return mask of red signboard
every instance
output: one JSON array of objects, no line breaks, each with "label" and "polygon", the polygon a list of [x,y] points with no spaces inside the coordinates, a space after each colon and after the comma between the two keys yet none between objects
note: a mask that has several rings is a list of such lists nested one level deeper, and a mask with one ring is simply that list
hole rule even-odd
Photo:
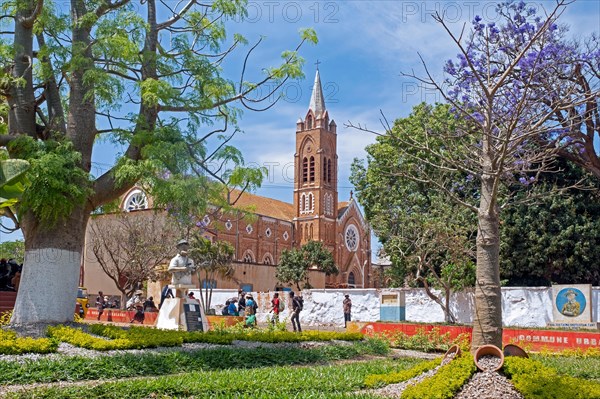
[{"label": "red signboard", "polygon": [[[537,351],[545,349],[554,350],[600,348],[600,333],[594,332],[545,330],[518,328],[504,328],[503,333],[503,345],[511,343],[519,345],[526,349]],[[448,333],[450,339],[455,339],[461,334],[466,334],[470,337],[472,330],[471,326],[453,326],[420,324],[402,323],[366,322],[361,324],[360,332],[366,335],[381,334],[392,334],[398,332],[402,332],[410,336],[414,335],[420,330],[427,332],[431,331],[433,328],[437,328],[442,335]]]}]

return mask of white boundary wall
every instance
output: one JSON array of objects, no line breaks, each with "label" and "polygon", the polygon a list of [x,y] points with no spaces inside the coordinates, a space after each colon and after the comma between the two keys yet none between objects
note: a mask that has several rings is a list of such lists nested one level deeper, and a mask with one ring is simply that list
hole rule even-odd
[{"label": "white boundary wall", "polygon": [[[352,301],[352,321],[378,321],[380,316],[379,296],[382,291],[392,292],[401,290],[405,292],[406,320],[417,322],[444,322],[444,315],[441,307],[429,298],[423,289],[412,289],[315,289],[302,291],[304,306],[300,316],[301,324],[305,326],[322,326],[343,327],[344,323],[342,304],[345,294],[349,294]],[[553,320],[552,311],[552,287],[502,287],[503,325],[508,326],[533,327],[544,327]],[[451,303],[451,307],[459,323],[471,324],[474,303],[472,290],[453,294]],[[237,290],[215,289],[212,296],[212,306],[219,315],[226,300],[237,296]],[[253,293],[255,299],[260,298],[259,302],[258,321],[266,321],[270,308],[268,304],[273,293]],[[600,287],[592,287],[592,322],[599,322],[600,304]],[[281,318],[289,316],[289,304],[283,313]]]}]

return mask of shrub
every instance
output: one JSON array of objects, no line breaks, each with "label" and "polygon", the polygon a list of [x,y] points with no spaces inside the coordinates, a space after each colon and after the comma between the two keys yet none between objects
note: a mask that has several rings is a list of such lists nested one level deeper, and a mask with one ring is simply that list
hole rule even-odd
[{"label": "shrub", "polygon": [[111,340],[95,337],[81,330],[65,326],[48,327],[48,333],[51,337],[63,342],[66,342],[76,346],[94,350],[103,351],[118,349],[130,349],[134,347],[132,342],[123,338]]},{"label": "shrub", "polygon": [[376,374],[367,376],[364,383],[365,387],[370,388],[374,388],[406,381],[432,369],[440,365],[442,359],[441,357],[430,361],[421,363],[410,369],[386,374]]},{"label": "shrub", "polygon": [[427,352],[438,351],[446,351],[453,345],[458,344],[464,350],[468,351],[470,347],[470,338],[468,334],[460,334],[456,339],[451,339],[449,332],[441,334],[439,327],[435,327],[428,331],[424,328],[418,328],[414,335],[409,335],[401,331],[384,334],[385,338],[389,340],[392,347],[405,349],[416,350]]},{"label": "shrub", "polygon": [[476,369],[473,359],[469,353],[463,354],[446,365],[441,367],[436,374],[423,380],[423,381],[415,385],[410,386],[405,389],[401,397],[403,399],[451,399],[460,389],[472,375]]},{"label": "shrub", "polygon": [[582,399],[587,399],[600,398],[600,383],[574,377],[561,375],[555,370],[542,364],[538,361],[514,357],[505,358],[504,371],[514,384],[516,389],[520,392],[528,399],[561,399],[565,398]]},{"label": "shrub", "polygon": [[56,352],[58,345],[58,341],[46,338],[40,338],[36,339],[27,337],[23,338],[18,337],[14,331],[0,329],[0,354],[12,354],[35,353],[49,353]]}]

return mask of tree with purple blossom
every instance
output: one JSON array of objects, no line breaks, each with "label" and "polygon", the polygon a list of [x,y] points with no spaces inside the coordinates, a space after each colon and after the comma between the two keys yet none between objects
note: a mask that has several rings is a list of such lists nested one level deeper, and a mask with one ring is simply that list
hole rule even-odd
[{"label": "tree with purple blossom", "polygon": [[[573,54],[573,48],[563,41],[565,29],[556,24],[568,3],[559,0],[555,7],[543,18],[523,2],[500,3],[497,10],[502,17],[502,24],[485,24],[479,16],[474,19],[470,32],[452,33],[442,14],[435,17],[459,49],[458,61],[447,61],[445,69],[447,76],[442,85],[434,79],[425,66],[427,77],[417,79],[424,84],[436,87],[452,107],[456,116],[464,122],[458,127],[458,132],[447,138],[448,148],[446,152],[437,154],[437,167],[452,170],[461,170],[477,177],[480,182],[480,196],[477,204],[463,203],[478,214],[477,261],[473,339],[473,349],[485,344],[502,345],[502,316],[499,272],[500,214],[503,205],[500,198],[502,184],[515,179],[526,185],[533,184],[540,173],[554,169],[553,161],[557,151],[556,146],[539,146],[540,138],[553,138],[568,125],[577,121],[576,117],[563,113],[563,109],[583,106],[590,94],[578,89],[576,72],[567,68],[561,69],[563,80],[549,79],[564,57]],[[443,189],[438,179],[434,184]]]},{"label": "tree with purple blossom", "polygon": [[[475,308],[472,349],[487,344],[502,345],[502,314],[499,270],[500,224],[501,209],[510,203],[510,196],[502,196],[504,185],[518,183],[532,185],[541,173],[555,169],[554,160],[561,147],[547,142],[563,143],[559,138],[566,128],[581,119],[580,115],[563,111],[583,107],[590,98],[590,91],[582,90],[577,80],[577,69],[562,69],[561,80],[550,78],[564,54],[572,54],[573,48],[563,41],[565,29],[556,23],[569,2],[560,0],[543,18],[523,2],[511,2],[499,4],[497,10],[501,18],[500,23],[485,23],[479,16],[474,19],[470,30],[463,29],[459,34],[453,33],[443,15],[438,14],[434,16],[460,51],[456,60],[450,60],[445,64],[446,79],[439,81],[434,78],[424,62],[425,76],[404,75],[418,80],[427,87],[436,89],[451,106],[457,122],[455,128],[434,137],[435,131],[428,136],[404,134],[398,148],[408,156],[422,163],[424,167],[411,169],[406,175],[437,190],[476,213],[477,219]],[[468,198],[457,194],[455,177],[458,172],[470,176],[479,183],[479,196]],[[442,147],[429,145],[432,139],[444,142]]]}]

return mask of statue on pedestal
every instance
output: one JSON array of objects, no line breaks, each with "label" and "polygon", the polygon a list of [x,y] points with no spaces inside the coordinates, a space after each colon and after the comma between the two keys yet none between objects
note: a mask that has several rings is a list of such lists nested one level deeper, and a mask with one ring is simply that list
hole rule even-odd
[{"label": "statue on pedestal", "polygon": [[178,254],[171,259],[168,269],[168,272],[172,273],[172,279],[171,283],[177,288],[183,285],[188,286],[192,284],[192,274],[196,269],[193,260],[188,257],[189,244],[187,240],[183,239],[177,243]]}]

